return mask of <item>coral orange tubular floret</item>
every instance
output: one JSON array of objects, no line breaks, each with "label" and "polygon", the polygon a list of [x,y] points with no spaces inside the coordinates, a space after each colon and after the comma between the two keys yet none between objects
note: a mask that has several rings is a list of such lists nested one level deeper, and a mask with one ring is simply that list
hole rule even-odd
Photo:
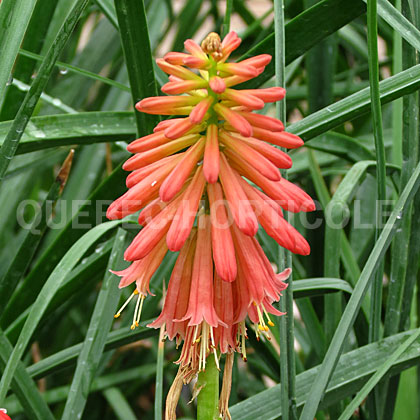
[{"label": "coral orange tubular floret", "polygon": [[281,176],[280,169],[291,168],[291,157],[277,146],[291,149],[303,146],[303,141],[296,135],[286,132],[282,122],[273,117],[253,112],[284,98],[286,91],[281,87],[237,90],[236,85],[258,76],[271,61],[271,55],[263,54],[237,62],[228,62],[228,57],[242,42],[235,32],[230,32],[222,41],[216,33],[210,33],[200,45],[191,39],[184,42],[186,52],[170,52],[156,62],[170,79],[162,88],[163,96],[146,98],[135,104],[139,112],[176,117],[159,122],[152,133],[133,141],[127,148],[134,155],[125,162],[123,169],[131,172],[126,181],[128,191],[108,208],[107,215],[110,219],[118,219],[141,210],[138,220],[143,227],[126,250],[125,259],[133,263],[128,268],[114,273],[121,277],[120,288],[136,282],[136,288],[130,299],[137,297],[132,329],[138,325],[144,299],[150,292],[150,280],[169,250],[179,252],[169,283],[161,314],[149,327],[164,328],[167,338],[185,341],[179,361],[186,381],[205,368],[207,355],[213,354],[218,364],[219,353],[239,352],[246,361],[247,318],[254,325],[257,336],[270,338],[269,327],[274,324],[269,315],[282,315],[272,304],[279,300],[291,270],[276,273],[255,237],[259,225],[282,246],[297,254],[307,255],[311,249],[305,239],[283,216],[283,210],[295,212],[315,210],[315,204],[304,191]]}]

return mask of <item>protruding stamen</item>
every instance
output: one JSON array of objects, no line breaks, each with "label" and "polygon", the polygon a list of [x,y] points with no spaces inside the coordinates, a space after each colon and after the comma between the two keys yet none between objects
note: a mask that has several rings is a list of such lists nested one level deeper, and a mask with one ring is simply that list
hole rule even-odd
[{"label": "protruding stamen", "polygon": [[259,329],[260,325],[255,323],[254,323],[253,327],[255,332],[255,334],[257,341],[260,341],[260,327]]},{"label": "protruding stamen", "polygon": [[131,327],[131,328],[133,331],[136,327],[136,322],[137,314],[140,303],[140,294],[136,302],[135,310],[133,316],[133,321]]},{"label": "protruding stamen", "polygon": [[[270,319],[267,312],[266,311],[263,304],[259,305],[254,302],[257,312],[259,321],[257,325],[256,326],[256,335],[258,340],[259,338],[259,332],[261,331],[268,340],[271,340],[271,337],[269,333],[269,327],[266,325],[263,314],[265,314],[268,320],[269,326],[274,325]],[[261,310],[262,307],[262,312]]]},{"label": "protruding stamen", "polygon": [[195,330],[194,328],[194,333],[192,342],[195,343],[200,341],[200,337],[198,338],[197,339],[199,329],[199,325],[196,325]]},{"label": "protruding stamen", "polygon": [[136,323],[136,327],[140,326],[139,325],[140,320],[142,311],[143,304],[145,299],[145,297],[142,293],[139,298],[141,300],[139,309],[137,313]]},{"label": "protruding stamen", "polygon": [[263,331],[267,331],[268,329],[268,328],[265,323],[265,321],[263,315],[261,311],[261,309],[258,304],[255,304],[259,320],[258,326],[258,330]]},{"label": "protruding stamen", "polygon": [[128,304],[129,304],[133,297],[139,293],[137,289],[135,289],[133,293],[130,296],[125,302],[119,310],[114,316],[114,318],[119,318],[122,312]]},{"label": "protruding stamen", "polygon": [[211,345],[214,355],[216,366],[219,371],[220,371],[219,360],[216,349],[214,337],[213,328],[211,325],[209,328],[210,329],[210,333],[211,341],[212,345]]},{"label": "protruding stamen", "polygon": [[243,359],[246,363],[247,359],[246,352],[246,347],[245,340],[247,337],[246,333],[246,329],[245,322],[243,321],[239,323],[238,332],[238,333],[240,337],[240,341],[241,345],[240,350]]},{"label": "protruding stamen", "polygon": [[212,326],[209,327],[210,331],[210,334],[212,346],[215,347],[215,343],[214,339],[213,328]]},{"label": "protruding stamen", "polygon": [[135,311],[134,310],[133,320],[132,324],[130,328],[133,330],[137,327],[139,326],[140,316],[141,318],[141,313],[143,305],[143,302],[145,298],[145,295],[141,294],[139,294],[136,304]]},{"label": "protruding stamen", "polygon": [[216,366],[219,372],[221,370],[220,368],[219,361],[216,349],[217,348],[213,347],[213,351],[215,360]]},{"label": "protruding stamen", "polygon": [[204,321],[202,322],[201,335],[200,358],[199,369],[200,370],[205,370],[206,363],[206,359],[208,348],[208,334],[209,336],[208,329],[208,324]]}]

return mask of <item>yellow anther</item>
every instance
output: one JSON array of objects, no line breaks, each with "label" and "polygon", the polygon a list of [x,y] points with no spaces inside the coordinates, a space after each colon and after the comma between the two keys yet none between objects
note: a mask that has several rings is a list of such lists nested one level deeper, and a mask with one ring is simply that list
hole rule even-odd
[{"label": "yellow anther", "polygon": [[272,327],[276,325],[272,322],[270,317],[264,306],[262,304],[262,306],[264,313],[265,314],[268,321],[268,323],[267,321],[268,325]]},{"label": "yellow anther", "polygon": [[267,331],[269,331],[269,328],[266,326],[264,326],[264,330]]},{"label": "yellow anther", "polygon": [[260,324],[258,324],[258,328],[260,331],[264,331],[266,329]]},{"label": "yellow anther", "polygon": [[137,301],[136,304],[132,323],[130,327],[131,331],[132,330],[139,326],[140,317],[141,313],[142,307],[143,302],[146,296],[142,294],[139,294],[139,292],[136,288],[119,310],[114,316],[115,319],[120,317],[121,313],[129,303],[134,297],[134,296],[138,295]]}]

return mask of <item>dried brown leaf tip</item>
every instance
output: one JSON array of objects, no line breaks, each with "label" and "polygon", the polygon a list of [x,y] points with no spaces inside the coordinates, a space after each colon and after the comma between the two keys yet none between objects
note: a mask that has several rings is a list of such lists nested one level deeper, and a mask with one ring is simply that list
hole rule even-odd
[{"label": "dried brown leaf tip", "polygon": [[59,182],[60,186],[60,193],[62,192],[66,184],[71,168],[74,155],[74,149],[71,149],[60,169],[55,181]]}]

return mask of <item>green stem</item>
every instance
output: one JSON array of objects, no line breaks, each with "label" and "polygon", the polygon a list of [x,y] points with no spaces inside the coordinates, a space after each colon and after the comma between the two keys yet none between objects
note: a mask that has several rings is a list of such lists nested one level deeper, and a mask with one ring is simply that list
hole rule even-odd
[{"label": "green stem", "polygon": [[[377,241],[381,232],[381,224],[382,218],[381,205],[386,198],[386,161],[382,125],[381,104],[379,86],[378,44],[377,11],[377,0],[367,0],[367,7],[368,45],[368,53],[369,75],[372,117],[377,165],[376,175],[377,181],[377,201],[376,218],[375,241]],[[382,306],[382,288],[384,265],[383,259],[381,259],[376,272],[372,287],[371,299],[372,301],[369,328],[369,342],[378,341],[380,337]],[[373,419],[378,417],[379,411],[378,403],[381,397],[378,389],[375,389],[373,394],[368,401],[369,411]]]},{"label": "green stem", "polygon": [[222,30],[221,33],[223,39],[229,32],[230,30],[230,24],[231,14],[232,10],[233,0],[227,0],[226,3],[226,11],[222,27]]},{"label": "green stem", "polygon": [[[407,296],[407,292],[413,293],[413,285],[407,282],[407,275],[410,271],[410,262],[411,252],[416,250],[415,243],[411,241],[415,221],[412,217],[412,203],[409,209],[402,219],[401,226],[393,242],[391,252],[391,264],[389,288],[384,321],[384,336],[390,336],[404,329],[405,321],[401,324],[403,312],[407,320],[413,302],[411,294]],[[419,112],[417,92],[403,97],[402,122],[402,132],[399,138],[401,148],[402,158],[400,163],[402,167],[400,182],[400,191],[403,189],[418,160],[418,122],[417,118]],[[399,385],[400,375],[395,375],[389,382],[385,381],[381,388],[380,407],[383,413],[394,412]],[[403,42],[401,54],[402,63],[401,68],[408,68],[417,63],[416,52],[407,42]],[[411,5],[409,0],[404,0],[401,6],[402,14],[410,21],[416,25],[416,20],[412,13]],[[419,266],[415,262],[414,267]]]},{"label": "green stem", "polygon": [[[371,104],[373,125],[374,129],[375,145],[377,164],[377,195],[378,205],[386,198],[386,170],[385,166],[386,162],[382,126],[381,103],[380,99],[379,84],[378,50],[377,41],[378,36],[377,27],[377,5],[376,0],[371,0],[367,2],[368,30],[369,71],[369,77],[371,93]],[[371,309],[371,319],[369,336],[370,342],[378,340],[380,335],[381,315],[383,264],[380,264],[373,284],[372,293],[373,303]],[[377,226],[375,234],[376,241],[380,235],[381,217],[380,206],[378,206],[376,217]]]},{"label": "green stem", "polygon": [[[393,132],[392,136],[393,140],[392,151],[392,159],[394,164],[401,166],[402,164],[402,118],[403,112],[402,105],[402,98],[393,101],[393,111],[392,115],[393,121],[392,128],[393,126]],[[393,60],[392,64],[393,70],[393,74],[397,74],[403,70],[402,65],[402,39],[400,34],[398,31],[394,31],[393,40]],[[401,0],[396,0],[395,6],[397,10],[401,11]]]},{"label": "green stem", "polygon": [[[280,301],[280,310],[287,313],[280,318],[280,343],[281,351],[280,358],[281,392],[283,419],[286,420],[297,418],[296,398],[295,389],[295,376],[294,329],[293,306],[293,291],[292,276],[290,276],[288,282],[288,287],[285,291],[283,297]],[[285,36],[284,29],[285,25],[284,16],[284,4],[283,0],[274,0],[275,24],[275,65],[276,85],[285,87]],[[280,271],[287,267],[292,267],[292,254],[279,246],[279,257],[278,264]],[[286,102],[284,100],[276,104],[276,117],[285,123],[286,119]],[[287,174],[282,171],[282,176],[287,179]],[[288,216],[285,211],[284,219],[288,220]]]},{"label": "green stem", "polygon": [[197,399],[197,420],[214,420],[219,418],[219,411],[218,407],[219,397],[219,371],[216,365],[214,357],[210,354],[207,359],[205,371],[199,373],[198,381],[196,387],[200,390]]},{"label": "green stem", "polygon": [[163,387],[163,376],[164,354],[164,339],[163,341],[164,334],[164,330],[165,329],[161,328],[158,341],[158,347],[156,369],[156,387],[154,405],[154,420],[162,420],[162,409]]}]

